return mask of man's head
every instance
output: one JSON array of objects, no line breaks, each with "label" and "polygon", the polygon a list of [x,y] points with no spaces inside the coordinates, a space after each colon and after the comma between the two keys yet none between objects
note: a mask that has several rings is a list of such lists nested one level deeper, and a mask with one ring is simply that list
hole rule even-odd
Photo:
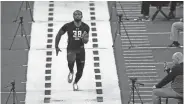
[{"label": "man's head", "polygon": [[175,53],[174,53],[172,57],[174,65],[175,64],[179,64],[183,62],[183,54],[181,52],[177,52]]},{"label": "man's head", "polygon": [[73,15],[74,21],[78,22],[81,21],[81,20],[83,16],[82,17],[82,12],[79,10],[77,10],[73,12]]}]

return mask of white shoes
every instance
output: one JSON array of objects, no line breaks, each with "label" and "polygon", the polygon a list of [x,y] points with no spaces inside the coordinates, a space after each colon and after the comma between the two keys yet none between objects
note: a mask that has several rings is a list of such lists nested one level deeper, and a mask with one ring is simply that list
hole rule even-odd
[{"label": "white shoes", "polygon": [[68,76],[68,83],[71,83],[73,80],[73,73],[70,72]]},{"label": "white shoes", "polygon": [[74,91],[78,91],[78,87],[77,83],[73,83],[73,89]]}]

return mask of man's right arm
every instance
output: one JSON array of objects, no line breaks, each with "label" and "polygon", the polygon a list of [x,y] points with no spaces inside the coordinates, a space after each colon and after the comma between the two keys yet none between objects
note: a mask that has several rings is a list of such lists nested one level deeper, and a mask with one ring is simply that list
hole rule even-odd
[{"label": "man's right arm", "polygon": [[55,41],[55,48],[58,48],[58,45],[62,35],[65,34],[65,33],[67,29],[67,24],[65,24],[59,31],[56,36]]}]

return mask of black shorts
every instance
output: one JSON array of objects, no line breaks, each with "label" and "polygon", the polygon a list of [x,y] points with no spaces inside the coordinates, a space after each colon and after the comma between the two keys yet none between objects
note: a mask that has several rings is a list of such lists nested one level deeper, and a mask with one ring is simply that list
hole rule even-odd
[{"label": "black shorts", "polygon": [[85,50],[86,49],[82,48],[78,50],[67,50],[67,61],[69,62],[73,62],[77,61],[83,63],[85,62]]}]

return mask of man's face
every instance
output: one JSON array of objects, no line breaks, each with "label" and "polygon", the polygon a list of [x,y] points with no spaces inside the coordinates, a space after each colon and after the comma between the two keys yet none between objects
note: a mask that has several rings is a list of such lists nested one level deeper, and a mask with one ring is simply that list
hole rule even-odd
[{"label": "man's face", "polygon": [[80,11],[76,11],[73,13],[73,17],[76,22],[77,22],[81,21],[82,17],[82,13]]}]

